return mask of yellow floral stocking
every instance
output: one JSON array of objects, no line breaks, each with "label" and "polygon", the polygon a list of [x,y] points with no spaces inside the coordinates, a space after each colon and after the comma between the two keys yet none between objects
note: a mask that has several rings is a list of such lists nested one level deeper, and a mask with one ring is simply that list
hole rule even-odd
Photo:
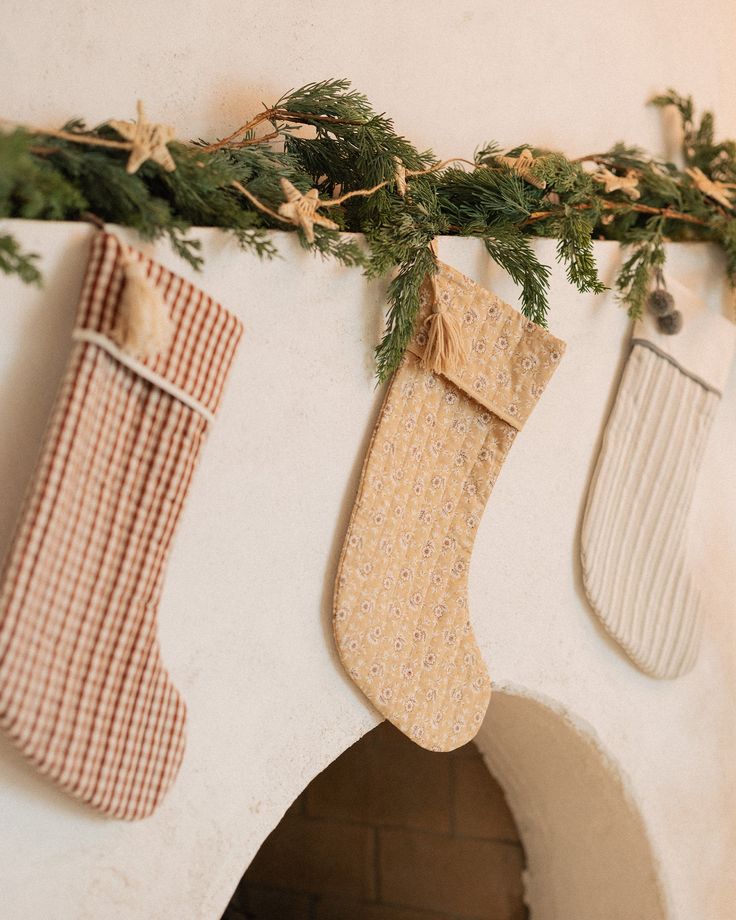
[{"label": "yellow floral stocking", "polygon": [[425,321],[432,308],[430,284],[423,289],[417,332],[390,385],[371,441],[339,566],[334,605],[334,628],[338,652],[351,678],[385,717],[421,746],[438,751],[453,750],[477,734],[490,697],[490,679],[470,625],[467,595],[468,572],[475,535],[488,499],[509,448],[544,390],[564,351],[563,343],[470,279],[440,262],[435,289],[442,307],[459,322],[466,358],[458,369],[439,376],[424,368]]}]

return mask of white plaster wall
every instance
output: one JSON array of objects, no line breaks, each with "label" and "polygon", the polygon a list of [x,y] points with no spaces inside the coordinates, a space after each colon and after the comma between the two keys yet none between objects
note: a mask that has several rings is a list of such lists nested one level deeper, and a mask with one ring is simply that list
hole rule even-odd
[{"label": "white plaster wall", "polygon": [[[131,827],[99,819],[52,789],[0,739],[0,915],[4,918],[215,920],[262,839],[307,781],[377,721],[342,674],[332,651],[328,609],[335,563],[380,394],[373,391],[371,350],[380,330],[383,286],[301,254],[291,238],[283,240],[287,260],[264,264],[239,254],[215,234],[204,233],[208,268],[198,281],[243,317],[248,330],[219,421],[207,447],[176,542],[161,610],[163,652],[190,706],[189,745],[180,779],[158,815]],[[672,85],[715,109],[722,133],[736,134],[736,96],[732,91],[736,17],[728,0],[606,3],[566,0],[553,4],[420,0],[254,4],[240,0],[90,2],[86,0],[4,0],[0,48],[1,116],[57,125],[71,115],[132,117],[136,98],[144,98],[151,116],[174,122],[181,137],[223,134],[293,85],[330,76],[347,75],[420,146],[433,145],[439,155],[466,153],[489,138],[506,145],[526,140],[582,154],[622,138],[664,152],[659,114],[643,105],[650,94]],[[553,278],[553,329],[570,343],[565,360],[499,480],[479,535],[471,573],[471,610],[495,682],[553,701],[575,724],[593,726],[599,744],[622,769],[661,863],[670,919],[735,920],[734,690],[736,555],[736,395],[733,379],[711,440],[699,487],[692,537],[707,585],[707,624],[697,670],[677,683],[657,683],[636,672],[595,625],[580,592],[576,537],[584,492],[623,351],[627,322],[609,299],[575,296],[558,271]],[[89,232],[87,227],[25,224],[14,230],[43,254],[48,283],[41,293],[0,278],[0,554],[4,549],[64,362]],[[717,301],[722,279],[717,257],[697,246],[672,248],[672,271]],[[443,240],[441,255],[514,302],[514,292],[472,242]],[[534,920],[577,920],[556,897],[534,903]],[[619,255],[614,246],[596,246],[605,276],[610,278]],[[493,735],[505,736],[491,714],[480,739],[494,763]],[[163,246],[155,252],[179,272],[188,271]]]},{"label": "white plaster wall", "polygon": [[57,124],[72,116],[84,116],[90,124],[111,117],[134,117],[136,97],[146,100],[150,116],[170,121],[184,138],[230,132],[264,103],[270,104],[292,87],[331,77],[348,77],[374,104],[394,117],[398,129],[422,148],[430,145],[442,156],[472,153],[476,146],[492,138],[507,146],[527,141],[564,149],[571,155],[584,155],[622,138],[656,151],[662,147],[659,113],[644,106],[647,99],[670,85],[694,95],[699,104],[716,109],[721,127],[730,137],[736,133],[736,97],[733,86],[736,17],[730,0],[619,0],[563,0],[511,4],[505,0],[301,0],[125,0],[3,0],[3,27],[0,31],[0,75],[3,87],[2,116]]},{"label": "white plaster wall", "polygon": [[[248,329],[221,410],[204,453],[174,547],[160,613],[163,654],[189,705],[189,744],[180,777],[157,815],[132,826],[101,819],[55,790],[0,740],[0,871],[4,919],[23,920],[33,913],[59,920],[146,918],[216,920],[247,863],[293,799],[315,774],[377,722],[375,715],[343,674],[333,649],[329,613],[336,562],[381,393],[373,388],[371,354],[383,309],[383,284],[366,284],[357,272],[314,260],[288,234],[275,234],[285,258],[266,263],[240,253],[216,231],[202,231],[207,268],[198,282],[242,317]],[[569,342],[564,361],[508,459],[479,530],[470,576],[470,606],[480,645],[497,686],[548,701],[574,726],[616,764],[660,863],[670,920],[734,920],[736,791],[733,784],[734,613],[736,540],[736,382],[733,378],[717,418],[699,485],[692,535],[706,587],[707,619],[700,658],[694,672],[677,682],[657,682],[637,672],[597,626],[580,593],[577,536],[584,494],[626,341],[627,320],[608,295],[596,298],[572,293],[558,268],[552,280],[553,330]],[[91,229],[84,225],[2,222],[45,258],[46,290],[27,289],[15,280],[0,279],[0,546],[4,550],[63,365]],[[493,714],[493,704],[480,741],[503,782],[523,773],[522,757],[551,762],[548,786],[541,771],[527,781],[528,795],[512,795],[523,832],[547,798],[549,814],[568,796],[570,828],[587,826],[586,760],[567,791],[553,778],[554,746],[523,747]],[[538,859],[531,867],[534,920],[655,920],[649,912],[575,911]],[[718,256],[704,245],[671,246],[669,274],[699,291],[715,306],[724,294]],[[510,300],[514,291],[473,240],[442,239],[439,255]],[[620,253],[614,244],[598,243],[596,249],[603,277],[611,278]],[[172,268],[193,277],[166,245],[148,249]],[[553,259],[553,241],[543,241],[540,256]],[[581,782],[580,808],[576,808],[575,781]],[[611,827],[621,802],[613,799]],[[630,897],[631,880],[619,880]]]}]

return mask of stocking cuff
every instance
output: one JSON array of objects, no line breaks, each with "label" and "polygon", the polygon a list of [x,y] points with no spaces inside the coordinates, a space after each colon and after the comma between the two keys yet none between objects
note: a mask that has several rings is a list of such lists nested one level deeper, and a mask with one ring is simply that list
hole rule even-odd
[{"label": "stocking cuff", "polygon": [[172,330],[169,344],[154,357],[124,360],[130,368],[190,404],[201,408],[205,415],[213,415],[219,407],[224,384],[242,333],[241,321],[198,288],[136,251],[124,246],[115,235],[100,231],[94,239],[82,291],[77,319],[77,336],[105,347],[115,357],[122,360],[124,356],[114,342],[114,334],[125,283],[125,257],[140,261],[149,280],[156,286],[168,309]]},{"label": "stocking cuff", "polygon": [[644,313],[634,324],[632,344],[647,347],[667,360],[681,371],[709,390],[721,395],[728,377],[736,344],[736,325],[721,315],[711,310],[687,287],[668,279],[668,288],[675,301],[675,307],[683,314],[683,327],[681,332],[675,335],[665,335],[658,330],[656,320],[648,313]]},{"label": "stocking cuff", "polygon": [[[455,370],[445,374],[446,378],[469,396],[518,430],[524,425],[557,367],[565,349],[565,343],[525,317],[511,306],[454,268],[439,261],[436,286],[442,310],[454,315],[459,325],[466,357]],[[422,288],[420,306],[415,333],[408,346],[409,351],[422,359],[427,341],[425,321],[433,309],[433,297],[429,281]]]}]

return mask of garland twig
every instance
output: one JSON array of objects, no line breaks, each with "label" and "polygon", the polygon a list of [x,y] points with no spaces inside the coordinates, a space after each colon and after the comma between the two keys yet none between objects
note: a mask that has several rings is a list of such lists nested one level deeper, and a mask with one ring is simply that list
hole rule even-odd
[{"label": "garland twig", "polygon": [[[134,145],[130,142],[107,139],[88,134],[84,134],[61,130],[39,128],[2,118],[0,124],[10,127],[19,128],[30,134],[55,138],[73,143],[119,150],[131,151]],[[34,153],[45,152],[52,152],[36,146],[33,150]]]},{"label": "garland twig", "polygon": [[[670,208],[657,208],[638,203],[626,204],[620,204],[603,200],[600,205],[604,210],[625,212],[632,211],[644,214],[659,215],[669,220],[682,221],[704,227],[708,227],[708,222],[692,215],[676,211]],[[559,215],[559,209],[546,210],[533,212],[524,222],[525,225]],[[572,209],[579,211],[589,210],[595,206],[589,204],[568,205]]]}]

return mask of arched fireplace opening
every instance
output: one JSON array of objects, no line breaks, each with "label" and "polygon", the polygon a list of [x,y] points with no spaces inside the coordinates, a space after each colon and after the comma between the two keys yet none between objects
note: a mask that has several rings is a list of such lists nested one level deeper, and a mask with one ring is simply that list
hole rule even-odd
[{"label": "arched fireplace opening", "polygon": [[628,775],[609,754],[592,726],[554,700],[540,698],[520,686],[497,686],[491,706],[474,743],[449,754],[431,754],[414,745],[386,722],[347,749],[303,790],[252,860],[222,920],[581,920],[665,920],[669,915],[666,881],[652,845],[645,812]]},{"label": "arched fireplace opening", "polygon": [[652,844],[641,802],[626,771],[609,753],[592,725],[560,704],[514,685],[497,686],[476,742],[490,770],[501,784],[520,830],[528,862],[524,879],[531,920],[664,920],[671,916],[663,873]]},{"label": "arched fireplace opening", "polygon": [[388,723],[383,723],[347,750],[307,786],[263,844],[242,879],[222,920],[523,920],[526,915],[523,898],[524,853],[514,821],[502,791],[489,772],[475,744],[469,744],[448,755],[432,753],[417,747]]}]

